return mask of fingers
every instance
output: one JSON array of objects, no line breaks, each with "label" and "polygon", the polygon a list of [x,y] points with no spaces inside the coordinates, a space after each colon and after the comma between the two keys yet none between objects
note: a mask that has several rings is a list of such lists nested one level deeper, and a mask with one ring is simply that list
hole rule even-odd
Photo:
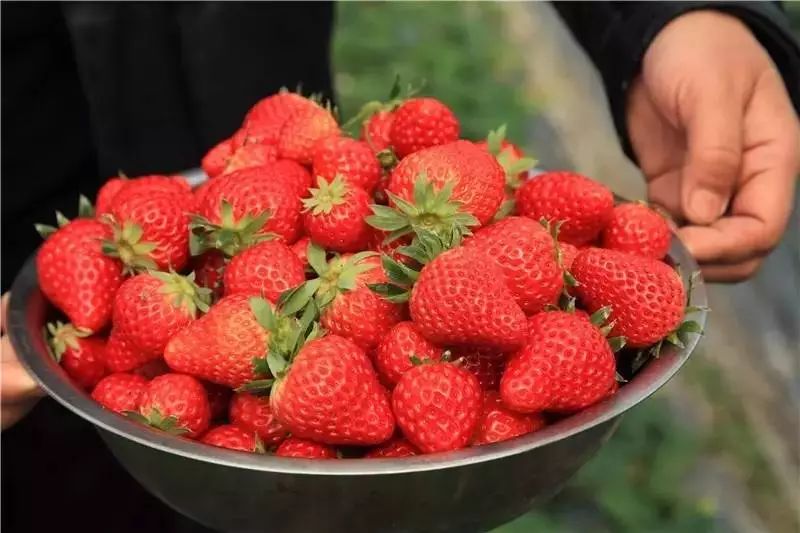
[{"label": "fingers", "polygon": [[701,268],[705,280],[709,282],[726,283],[731,283],[745,280],[755,275],[763,262],[763,258],[756,258],[734,265],[706,265]]},{"label": "fingers", "polygon": [[3,411],[7,405],[22,403],[41,396],[44,394],[20,363],[7,336],[3,336],[0,340],[0,350],[2,350],[2,361],[0,361],[0,400]]},{"label": "fingers", "polygon": [[2,295],[2,299],[0,301],[0,334],[5,334],[7,325],[7,316],[8,304],[10,296],[10,292],[6,292],[6,293]]}]

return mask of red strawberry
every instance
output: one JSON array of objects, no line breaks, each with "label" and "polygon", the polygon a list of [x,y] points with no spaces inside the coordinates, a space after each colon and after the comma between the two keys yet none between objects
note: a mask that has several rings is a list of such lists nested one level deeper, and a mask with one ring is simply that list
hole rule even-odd
[{"label": "red strawberry", "polygon": [[501,377],[506,365],[508,357],[504,353],[486,349],[466,348],[458,348],[453,351],[453,360],[461,359],[461,366],[475,375],[483,390],[496,390],[499,385]]},{"label": "red strawberry", "polygon": [[223,173],[233,153],[232,139],[225,139],[210,149],[201,160],[201,166],[203,170],[209,178],[213,178]]},{"label": "red strawberry", "polygon": [[291,159],[305,165],[311,165],[314,151],[318,142],[330,136],[338,136],[340,132],[336,120],[329,111],[318,106],[313,109],[293,116],[286,121],[281,129],[280,137],[278,141],[278,153],[281,158]]},{"label": "red strawberry", "polygon": [[303,237],[290,246],[291,249],[300,260],[304,267],[308,266],[307,253],[308,247],[311,241],[309,237]]},{"label": "red strawberry", "polygon": [[250,109],[245,117],[240,136],[240,144],[244,142],[267,144],[278,144],[281,130],[286,121],[293,116],[320,108],[315,102],[298,94],[287,91],[283,91],[260,100]]},{"label": "red strawberry", "polygon": [[335,449],[324,444],[305,439],[294,437],[289,437],[280,445],[276,451],[276,456],[283,457],[315,459],[336,459],[337,455]]},{"label": "red strawberry", "polygon": [[543,218],[551,222],[565,221],[560,228],[559,239],[565,242],[579,246],[592,242],[610,221],[613,209],[613,195],[607,187],[588,178],[572,172],[555,171],[541,174],[528,179],[518,190],[516,196],[516,206],[519,214],[538,221]]},{"label": "red strawberry", "polygon": [[514,411],[529,413],[545,411],[570,412],[582,409],[595,403],[604,397],[615,379],[615,358],[607,340],[598,328],[585,319],[568,312],[555,311],[541,313],[531,318],[529,342],[509,360],[500,384],[500,394],[505,405]]},{"label": "red strawberry", "polygon": [[223,175],[244,169],[264,166],[277,161],[278,157],[277,146],[266,144],[251,144],[245,144],[233,150],[223,170],[219,175]]},{"label": "red strawberry", "polygon": [[452,184],[452,201],[460,202],[462,211],[473,215],[481,225],[491,220],[504,198],[505,176],[503,169],[491,155],[468,141],[457,141],[419,151],[401,161],[392,172],[388,191],[404,200],[417,203],[414,193],[414,187],[420,175],[424,175],[435,189],[441,189],[447,184]]},{"label": "red strawberry", "polygon": [[486,139],[475,143],[479,147],[489,152],[494,156],[505,171],[506,175],[506,201],[510,201],[513,203],[514,192],[520,187],[527,171],[531,169],[536,164],[536,160],[525,157],[523,151],[516,145],[508,141],[505,137],[506,129],[505,124],[499,128],[490,132]]},{"label": "red strawberry", "polygon": [[264,241],[249,248],[233,257],[224,272],[224,286],[226,295],[241,293],[252,295],[261,295],[275,304],[282,293],[301,284],[305,281],[305,273],[303,264],[293,251],[284,243],[277,241]]},{"label": "red strawberry", "polygon": [[118,260],[105,256],[101,250],[101,241],[111,237],[111,229],[104,223],[90,219],[76,219],[66,224],[48,237],[37,253],[36,262],[39,284],[44,294],[53,305],[64,312],[74,326],[96,332],[102,330],[110,319],[114,296],[123,279],[122,265]]},{"label": "red strawberry", "polygon": [[398,458],[418,455],[419,452],[412,444],[402,437],[398,437],[391,440],[385,444],[376,447],[370,450],[364,457],[367,458]]},{"label": "red strawberry", "polygon": [[398,251],[399,248],[410,244],[411,240],[409,236],[399,238],[386,242],[389,233],[384,231],[373,228],[373,232],[368,249],[388,256],[395,260],[407,264],[411,263],[409,258]]},{"label": "red strawberry", "polygon": [[106,367],[112,372],[127,372],[138,368],[152,361],[159,359],[161,355],[159,352],[150,352],[144,351],[135,346],[131,340],[119,334],[113,326],[106,345],[105,362]]},{"label": "red strawberry", "polygon": [[212,446],[253,453],[258,453],[260,447],[257,441],[254,433],[248,432],[241,428],[233,425],[220,425],[209,430],[200,441]]},{"label": "red strawberry", "polygon": [[107,180],[99,189],[96,198],[96,214],[101,215],[110,212],[110,207],[113,199],[116,195],[129,181],[127,178],[119,177],[114,177]]},{"label": "red strawberry", "polygon": [[354,252],[366,249],[372,237],[372,229],[364,219],[372,213],[369,194],[338,176],[329,182],[324,178],[318,177],[318,188],[310,190],[311,196],[303,201],[304,209],[304,225],[306,233],[314,242],[327,249],[340,252]]},{"label": "red strawberry", "polygon": [[304,198],[308,197],[309,191],[313,184],[313,180],[311,175],[305,167],[295,161],[287,159],[281,159],[273,163],[266,166],[264,170],[272,175],[279,176],[277,179],[286,179],[291,182],[294,186],[298,197]]},{"label": "red strawberry", "polygon": [[361,139],[367,143],[375,153],[379,152],[386,149],[391,145],[390,134],[392,125],[394,121],[394,113],[390,110],[382,110],[373,114],[363,123],[361,131]]},{"label": "red strawberry", "polygon": [[386,391],[380,384],[365,352],[349,340],[335,334],[310,341],[302,347],[283,377],[278,376],[271,393],[271,405],[276,418],[296,437],[311,439],[327,444],[362,445],[374,445],[386,441],[392,436],[395,426],[394,419]]},{"label": "red strawberry", "polygon": [[320,141],[315,148],[312,165],[314,177],[318,180],[322,178],[329,182],[338,176],[349,184],[369,192],[373,190],[380,178],[382,173],[380,165],[372,149],[366,143],[351,138],[334,136]]},{"label": "red strawberry", "polygon": [[383,382],[390,387],[396,385],[402,375],[413,367],[412,356],[422,360],[440,360],[443,351],[425,339],[417,330],[412,322],[405,321],[397,324],[387,333],[376,349],[373,361],[376,369]]},{"label": "red strawberry", "polygon": [[427,339],[435,344],[461,346],[466,345],[506,351],[512,351],[524,345],[526,334],[526,321],[524,312],[516,303],[505,283],[502,272],[482,253],[473,248],[460,247],[442,253],[423,268],[411,292],[410,303],[411,316],[417,328]]},{"label": "red strawberry", "polygon": [[407,439],[424,453],[431,453],[459,449],[468,445],[475,431],[481,411],[482,391],[476,378],[470,372],[451,363],[424,363],[413,368],[403,375],[392,393],[392,404],[398,425]]},{"label": "red strawberry", "polygon": [[229,409],[229,416],[231,423],[257,435],[265,445],[272,445],[280,443],[288,434],[288,430],[276,419],[271,407],[269,398],[256,396],[248,393],[237,393],[232,398]]},{"label": "red strawberry", "polygon": [[610,320],[615,324],[611,334],[625,337],[628,346],[636,348],[648,346],[667,336],[677,328],[683,318],[686,293],[680,277],[673,269],[661,261],[616,251],[597,248],[587,248],[580,251],[574,261],[571,272],[579,284],[573,290],[587,310],[592,313],[605,306],[611,306]]},{"label": "red strawberry", "polygon": [[560,249],[562,269],[566,271],[570,270],[572,266],[573,262],[579,251],[577,247],[568,243],[557,243]]},{"label": "red strawberry", "polygon": [[[119,188],[117,192],[113,195],[101,188],[98,194],[97,216],[112,212],[112,204],[125,202],[129,197],[145,194],[152,195],[165,193],[178,195],[181,199],[181,205],[187,210],[191,211],[194,206],[192,196],[186,194],[192,191],[189,184],[183,177],[177,176],[155,175],[148,175],[134,178],[122,178],[123,184],[121,186],[107,182],[107,186],[112,189]],[[109,200],[101,205],[100,199],[101,194]]]},{"label": "red strawberry", "polygon": [[59,362],[71,379],[81,387],[87,389],[92,389],[105,374],[105,343],[102,339],[95,337],[90,337],[91,332],[87,330],[78,328],[70,324],[56,323],[46,325],[49,336],[48,341],[54,357]]},{"label": "red strawberry", "polygon": [[557,262],[555,244],[552,238],[538,222],[524,217],[509,217],[477,231],[473,237],[465,242],[465,247],[474,247],[483,250],[503,273],[506,283],[515,300],[526,313],[531,314],[542,310],[545,305],[555,303],[563,287],[562,270]]},{"label": "red strawberry", "polygon": [[198,286],[211,290],[211,301],[217,301],[223,294],[223,277],[225,268],[227,263],[224,255],[220,252],[216,250],[211,250],[194,258],[192,262],[195,279]]},{"label": "red strawberry", "polygon": [[613,210],[612,218],[602,233],[602,247],[661,260],[668,252],[671,238],[671,233],[666,220],[661,214],[641,203],[627,203],[616,206]]},{"label": "red strawberry", "polygon": [[93,399],[104,407],[118,413],[123,413],[137,410],[148,382],[145,378],[134,374],[122,373],[113,373],[101,379],[94,388],[91,395]]},{"label": "red strawberry", "polygon": [[193,276],[185,277],[175,273],[151,272],[137,275],[125,281],[118,291],[114,301],[113,320],[115,334],[131,344],[134,350],[143,353],[160,356],[169,340],[177,333],[197,317],[198,311],[208,311],[210,290],[200,288],[193,282]]},{"label": "red strawberry", "polygon": [[536,431],[545,426],[546,422],[543,416],[537,413],[531,414],[522,414],[510,410],[503,405],[499,394],[495,391],[486,391],[484,394],[483,409],[478,427],[472,445],[484,445],[504,441]]},{"label": "red strawberry", "polygon": [[205,387],[208,397],[212,420],[217,420],[225,418],[228,414],[229,406],[233,394],[230,388],[208,382],[203,382],[203,386]]},{"label": "red strawberry", "polygon": [[391,144],[398,157],[403,158],[424,148],[450,143],[458,139],[460,131],[459,121],[451,110],[443,103],[433,98],[411,98],[398,107],[394,112],[394,119],[391,126],[390,133]]},{"label": "red strawberry", "polygon": [[136,417],[137,420],[168,432],[181,433],[186,433],[189,438],[196,438],[208,429],[210,422],[210,407],[206,391],[202,384],[191,376],[179,374],[166,374],[155,378],[147,384],[142,397],[138,411],[141,417]]}]

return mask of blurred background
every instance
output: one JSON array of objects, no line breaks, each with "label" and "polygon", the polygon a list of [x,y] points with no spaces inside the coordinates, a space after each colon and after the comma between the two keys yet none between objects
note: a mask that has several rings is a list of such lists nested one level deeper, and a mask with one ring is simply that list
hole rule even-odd
[{"label": "blurred background", "polygon": [[[711,287],[711,324],[701,348],[685,370],[656,396],[625,417],[619,431],[599,454],[551,503],[501,528],[494,533],[629,532],[767,532],[790,533],[800,530],[800,467],[799,463],[800,347],[800,218],[797,197],[792,221],[784,240],[755,279],[740,285]],[[598,75],[549,6],[543,3],[343,3],[338,4],[334,51],[335,80],[342,116],[352,116],[366,100],[385,98],[396,73],[405,81],[428,80],[425,91],[449,103],[461,119],[464,136],[478,139],[500,124],[507,123],[510,138],[538,159],[543,167],[575,169],[609,185],[616,193],[632,198],[644,198],[644,185],[637,169],[624,157],[617,143]],[[800,35],[800,2],[786,2],[795,29]]]}]

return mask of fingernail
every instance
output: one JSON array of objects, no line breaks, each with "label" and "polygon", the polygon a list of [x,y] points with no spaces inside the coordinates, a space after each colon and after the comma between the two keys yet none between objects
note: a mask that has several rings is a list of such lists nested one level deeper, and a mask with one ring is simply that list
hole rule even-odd
[{"label": "fingernail", "polygon": [[691,193],[689,201],[689,211],[692,217],[698,223],[711,223],[720,217],[725,211],[727,207],[727,201],[722,198],[716,193],[707,189],[696,189]]}]

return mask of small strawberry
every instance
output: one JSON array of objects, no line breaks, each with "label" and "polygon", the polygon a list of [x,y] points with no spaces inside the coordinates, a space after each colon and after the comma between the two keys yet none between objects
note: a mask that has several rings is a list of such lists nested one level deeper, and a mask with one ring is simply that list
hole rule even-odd
[{"label": "small strawberry", "polygon": [[590,322],[572,313],[560,311],[538,313],[530,321],[530,333],[527,344],[509,360],[500,384],[500,393],[504,404],[512,410],[524,413],[532,413],[544,411],[571,412],[590,406],[604,397],[615,379],[615,358],[608,341],[600,330]]},{"label": "small strawberry", "polygon": [[313,459],[338,459],[337,454],[334,448],[320,443],[305,439],[294,437],[288,437],[277,449],[275,455],[281,457]]},{"label": "small strawberry", "polygon": [[390,387],[394,386],[405,372],[413,368],[412,357],[422,360],[440,360],[443,351],[425,339],[417,330],[412,322],[405,321],[397,324],[387,333],[376,349],[373,360],[375,367],[383,383]]},{"label": "small strawberry", "polygon": [[278,143],[278,153],[280,158],[291,159],[305,165],[311,165],[314,151],[318,142],[330,136],[336,136],[340,134],[339,127],[333,115],[326,109],[316,105],[314,109],[295,115],[287,120],[282,126]]},{"label": "small strawberry", "polygon": [[367,458],[397,458],[413,456],[419,454],[419,451],[409,442],[405,438],[397,437],[383,444],[371,449],[364,457]]},{"label": "small strawberry", "polygon": [[244,143],[277,144],[280,138],[281,129],[288,119],[296,115],[318,109],[319,107],[313,100],[306,98],[301,95],[283,90],[259,101],[249,110],[244,119],[238,144]]},{"label": "small strawberry", "polygon": [[354,252],[366,249],[372,237],[372,229],[364,219],[372,213],[368,192],[346,181],[339,175],[329,182],[323,176],[317,179],[318,188],[311,189],[309,198],[303,200],[304,210],[304,223],[305,231],[312,241],[329,250],[341,252]]},{"label": "small strawberry", "polygon": [[486,391],[484,395],[483,408],[478,427],[473,440],[473,445],[484,445],[504,441],[536,431],[545,426],[546,422],[543,416],[537,413],[531,414],[522,414],[510,410],[503,405],[499,394],[495,391]]},{"label": "small strawberry", "polygon": [[179,374],[165,374],[154,379],[147,384],[138,409],[138,413],[131,413],[133,419],[173,434],[185,434],[190,438],[196,438],[207,430],[210,423],[210,408],[206,391],[202,384],[191,376]]},{"label": "small strawberry", "polygon": [[407,440],[424,453],[432,453],[459,449],[468,445],[475,431],[481,413],[482,391],[476,378],[468,371],[453,364],[440,362],[421,364],[404,373],[392,393],[392,405],[398,424]]},{"label": "small strawberry", "polygon": [[134,370],[160,358],[161,354],[159,352],[145,351],[138,348],[125,336],[119,334],[116,329],[112,327],[106,346],[105,359],[105,365],[112,372],[128,372]]},{"label": "small strawberry", "polygon": [[90,336],[92,332],[71,325],[57,322],[47,324],[48,342],[54,358],[59,362],[71,379],[84,389],[91,389],[105,376],[105,343],[102,339]]},{"label": "small strawberry", "polygon": [[515,191],[521,186],[527,171],[533,168],[538,162],[534,159],[526,157],[520,148],[505,138],[506,126],[502,125],[496,130],[490,131],[486,139],[475,143],[479,147],[486,150],[494,156],[506,172],[506,201],[513,201]]},{"label": "small strawberry", "polygon": [[291,249],[300,260],[304,267],[304,268],[308,266],[307,251],[311,242],[310,237],[304,236],[290,246]]},{"label": "small strawberry", "polygon": [[254,433],[248,432],[241,428],[233,425],[221,425],[210,429],[202,438],[201,442],[212,446],[252,453],[264,453],[263,448],[258,441]]},{"label": "small strawberry", "polygon": [[275,304],[282,293],[301,284],[305,281],[305,270],[303,264],[293,251],[284,243],[277,241],[264,241],[247,249],[233,257],[224,272],[224,285],[225,295],[241,293],[252,295],[261,295]]},{"label": "small strawberry", "polygon": [[645,205],[640,203],[627,203],[616,206],[613,210],[612,218],[602,233],[602,247],[661,260],[668,252],[671,239],[671,232],[666,220],[661,214]]},{"label": "small strawberry", "polygon": [[218,420],[226,418],[229,410],[229,405],[233,395],[231,389],[223,386],[208,382],[202,382],[207,393],[210,407],[211,416],[211,420]]},{"label": "small strawberry", "polygon": [[578,246],[592,242],[611,220],[613,209],[613,195],[607,187],[588,178],[572,172],[553,171],[537,175],[527,180],[516,192],[516,206],[519,214],[538,221],[542,219],[552,222],[565,221],[560,229],[559,240]]},{"label": "small strawberry", "polygon": [[433,98],[411,98],[398,107],[394,112],[394,117],[390,130],[390,141],[394,150],[401,159],[422,149],[445,144],[458,140],[460,131],[459,121],[454,114],[445,104]]},{"label": "small strawberry", "polygon": [[394,121],[394,113],[390,110],[380,110],[368,117],[363,123],[360,134],[360,138],[376,153],[383,151],[390,147],[391,143],[390,134],[392,125]]},{"label": "small strawberry", "polygon": [[229,416],[231,423],[257,435],[260,440],[267,446],[276,445],[287,437],[288,431],[276,418],[270,406],[270,399],[266,397],[261,397],[246,393],[237,393],[232,398],[229,409]]},{"label": "small strawberry", "polygon": [[[147,175],[134,178],[128,178],[124,176],[110,180],[99,190],[97,200],[97,216],[112,213],[112,204],[125,202],[129,197],[144,194],[158,194],[165,193],[178,195],[181,199],[181,204],[185,210],[191,211],[194,206],[191,196],[186,194],[192,190],[189,184],[183,177],[178,176],[156,175]],[[121,180],[122,184],[116,181],[117,179]]]},{"label": "small strawberry", "polygon": [[201,160],[201,166],[203,170],[209,178],[213,178],[223,173],[233,153],[232,139],[225,139],[210,149]]},{"label": "small strawberry", "polygon": [[349,184],[369,192],[373,190],[380,178],[382,173],[380,164],[373,151],[366,143],[347,137],[338,137],[334,136],[320,141],[315,148],[312,165],[314,177],[318,180],[322,178],[328,182],[333,181],[335,177],[340,177]]},{"label": "small strawberry", "polygon": [[214,302],[223,296],[223,281],[224,271],[227,264],[225,256],[217,250],[210,250],[202,254],[193,258],[192,265],[195,281],[199,287],[205,288],[211,290],[211,301]]},{"label": "small strawberry", "polygon": [[113,373],[101,379],[94,388],[91,395],[94,400],[107,409],[120,413],[137,410],[148,382],[145,378],[134,374],[122,373]]},{"label": "small strawberry", "polygon": [[475,375],[483,390],[496,390],[498,387],[507,362],[508,357],[506,354],[492,350],[471,348],[462,348],[453,350],[452,355],[453,360],[461,360],[461,366]]}]

